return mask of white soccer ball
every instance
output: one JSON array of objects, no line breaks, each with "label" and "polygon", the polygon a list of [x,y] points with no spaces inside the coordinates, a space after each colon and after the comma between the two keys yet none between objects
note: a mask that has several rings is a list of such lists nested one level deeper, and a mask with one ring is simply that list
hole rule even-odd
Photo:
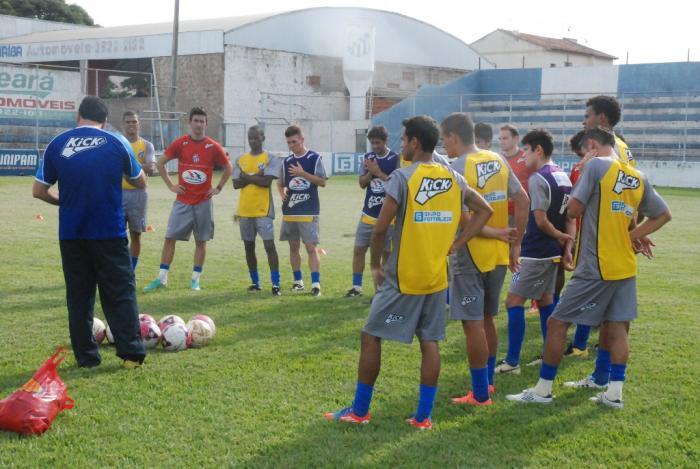
[{"label": "white soccer ball", "polygon": [[212,333],[212,338],[216,333],[216,327],[214,322],[212,318],[206,315],[202,314],[198,314],[194,316],[193,316],[191,320],[201,320],[207,323],[211,329]]},{"label": "white soccer ball", "polygon": [[140,323],[141,337],[146,348],[149,349],[155,348],[161,340],[162,334],[161,330],[155,322],[144,321]]},{"label": "white soccer ball", "polygon": [[166,325],[162,332],[162,337],[161,342],[165,350],[172,351],[177,351],[184,350],[190,346],[192,337],[185,325],[177,323],[171,323],[173,324]]},{"label": "white soccer ball", "polygon": [[192,319],[185,325],[191,336],[191,347],[197,348],[205,346],[210,342],[214,335],[214,333],[208,323],[200,319]]},{"label": "white soccer ball", "polygon": [[169,325],[177,323],[185,327],[185,321],[180,317],[176,315],[167,315],[162,318],[158,321],[158,325],[162,332]]},{"label": "white soccer ball", "polygon": [[92,329],[94,338],[97,343],[100,344],[104,341],[106,334],[106,328],[104,322],[98,318],[93,318],[93,325]]},{"label": "white soccer ball", "polygon": [[152,322],[155,324],[157,324],[157,322],[154,317],[149,314],[145,313],[141,313],[143,314],[139,314],[139,320],[141,323],[144,322]]},{"label": "white soccer ball", "polygon": [[110,344],[114,344],[114,338],[111,331],[110,327],[107,324],[105,331],[105,335],[108,343]]}]

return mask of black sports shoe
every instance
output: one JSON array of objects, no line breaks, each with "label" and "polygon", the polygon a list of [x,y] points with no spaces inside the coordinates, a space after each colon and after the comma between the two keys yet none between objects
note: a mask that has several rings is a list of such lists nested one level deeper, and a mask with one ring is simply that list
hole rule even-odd
[{"label": "black sports shoe", "polygon": [[258,292],[262,291],[261,287],[257,284],[252,284],[247,288],[247,292]]},{"label": "black sports shoe", "polygon": [[303,283],[294,282],[291,288],[291,290],[294,294],[295,293],[303,292],[305,288],[304,287]]},{"label": "black sports shoe", "polygon": [[321,291],[320,287],[312,287],[311,291],[311,295],[315,297],[317,297],[321,296]]},{"label": "black sports shoe", "polygon": [[355,287],[352,287],[345,295],[346,298],[350,298],[360,296],[362,295],[362,290],[359,289]]},{"label": "black sports shoe", "polygon": [[271,290],[272,296],[281,296],[281,290],[280,286],[276,285],[273,285]]}]

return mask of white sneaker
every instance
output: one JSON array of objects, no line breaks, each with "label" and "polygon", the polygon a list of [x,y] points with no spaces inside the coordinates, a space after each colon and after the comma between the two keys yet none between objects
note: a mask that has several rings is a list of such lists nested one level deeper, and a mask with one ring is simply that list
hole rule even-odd
[{"label": "white sneaker", "polygon": [[521,370],[519,365],[513,366],[509,364],[503,359],[495,369],[495,374],[507,374],[520,375]]},{"label": "white sneaker", "polygon": [[554,397],[551,394],[545,397],[541,396],[535,392],[533,388],[530,389],[527,389],[522,392],[523,393],[506,395],[506,399],[510,401],[529,403],[548,404],[552,402]]},{"label": "white sneaker", "polygon": [[543,360],[542,354],[526,364],[526,366],[530,367],[535,366],[539,366],[542,364]]},{"label": "white sneaker", "polygon": [[611,400],[607,397],[605,392],[601,392],[590,398],[591,401],[599,404],[608,406],[617,409],[622,409],[624,405],[622,400]]},{"label": "white sneaker", "polygon": [[566,387],[580,389],[606,389],[608,385],[600,385],[596,383],[592,375],[590,375],[578,381],[569,381],[564,383],[565,388]]}]

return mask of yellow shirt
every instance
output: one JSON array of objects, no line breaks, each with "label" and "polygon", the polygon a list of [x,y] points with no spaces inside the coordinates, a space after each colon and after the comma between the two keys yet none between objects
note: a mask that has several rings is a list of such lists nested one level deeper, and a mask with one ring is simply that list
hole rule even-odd
[{"label": "yellow shirt", "polygon": [[615,134],[615,150],[618,156],[623,163],[627,163],[633,167],[636,167],[636,163],[634,160],[632,153],[629,149],[629,146],[619,137]]},{"label": "yellow shirt", "polygon": [[386,276],[389,281],[394,282],[402,294],[417,295],[427,295],[447,289],[447,255],[450,247],[454,240],[462,212],[463,195],[466,185],[463,179],[452,170],[441,165],[421,163],[394,171],[387,184],[386,194],[398,202],[397,223],[393,240],[397,243],[386,266]]},{"label": "yellow shirt", "polygon": [[[270,187],[264,187],[253,184],[249,184],[241,189],[237,215],[241,217],[249,217],[253,218],[266,217],[272,217],[273,212],[271,192]],[[276,176],[275,169],[272,165],[275,160],[266,151],[257,155],[253,155],[249,153],[242,155],[238,160],[236,170],[251,175],[259,174],[261,170],[264,175],[269,175]],[[233,179],[237,179],[236,174]]]},{"label": "yellow shirt", "polygon": [[[146,141],[142,138],[139,137],[135,142],[131,142],[131,145],[137,160],[142,166],[146,163]],[[122,190],[133,190],[137,188],[128,182],[126,178],[122,178]]]}]

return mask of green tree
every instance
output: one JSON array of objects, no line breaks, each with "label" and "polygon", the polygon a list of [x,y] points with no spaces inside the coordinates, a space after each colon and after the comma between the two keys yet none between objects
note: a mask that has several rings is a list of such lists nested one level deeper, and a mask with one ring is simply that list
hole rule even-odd
[{"label": "green tree", "polygon": [[86,11],[82,7],[72,4],[66,4],[65,0],[0,0],[0,14],[10,15],[29,18],[94,26],[94,21]]}]

